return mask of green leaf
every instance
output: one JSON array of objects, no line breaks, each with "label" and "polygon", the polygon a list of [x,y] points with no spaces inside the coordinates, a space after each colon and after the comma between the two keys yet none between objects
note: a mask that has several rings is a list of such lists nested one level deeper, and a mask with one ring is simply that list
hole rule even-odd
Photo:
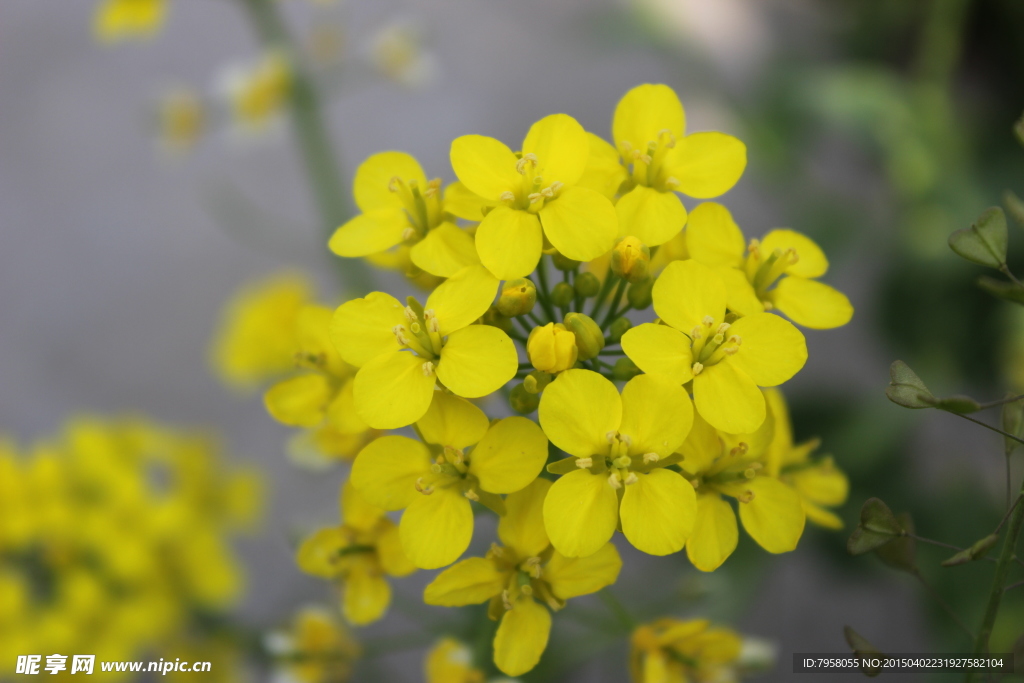
[{"label": "green leaf", "polygon": [[[894,569],[912,574],[917,574],[918,570],[916,563],[916,542],[914,537],[903,535],[893,539],[888,543],[876,549],[876,555],[886,564]],[[904,530],[912,532],[913,528],[913,523],[909,513],[901,513],[896,519]]]},{"label": "green leaf", "polygon": [[981,214],[970,228],[959,230],[950,235],[948,242],[951,249],[960,256],[971,262],[997,269],[1005,264],[1008,238],[1004,211],[999,207],[991,207]]},{"label": "green leaf", "polygon": [[[866,639],[849,626],[844,626],[844,635],[848,644],[855,654],[864,657],[869,657],[874,658],[879,657],[882,653]],[[881,668],[861,667],[864,674],[870,677],[874,677],[880,674]]]},{"label": "green leaf", "polygon": [[955,396],[946,397],[935,400],[934,407],[949,412],[960,414],[966,414],[975,412],[981,409],[981,405],[975,399],[962,395],[953,395]]},{"label": "green leaf", "polygon": [[1015,193],[1010,190],[1006,190],[1003,197],[1003,201],[1007,211],[1013,220],[1024,228],[1024,200],[1020,199]]},{"label": "green leaf", "polygon": [[995,545],[999,538],[997,534],[992,534],[978,541],[968,548],[957,553],[941,563],[942,566],[947,567],[955,566],[968,563],[983,558],[991,548]]},{"label": "green leaf", "polygon": [[934,404],[935,398],[922,381],[903,361],[897,360],[890,366],[890,374],[891,380],[890,385],[886,390],[887,397],[896,404],[912,409],[929,408]]},{"label": "green leaf", "polygon": [[995,297],[1016,303],[1024,305],[1024,287],[1016,283],[999,280],[986,276],[980,276],[976,284],[983,290]]}]

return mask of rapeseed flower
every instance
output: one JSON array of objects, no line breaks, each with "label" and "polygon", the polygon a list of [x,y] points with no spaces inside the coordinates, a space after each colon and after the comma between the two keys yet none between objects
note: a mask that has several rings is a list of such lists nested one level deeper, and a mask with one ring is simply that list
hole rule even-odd
[{"label": "rapeseed flower", "polygon": [[234,131],[241,135],[257,135],[265,132],[281,119],[292,87],[292,66],[287,56],[279,50],[269,50],[253,63],[229,66],[223,73],[218,84],[218,90],[225,99]]},{"label": "rapeseed flower", "polygon": [[665,325],[646,323],[629,330],[621,339],[622,347],[630,359],[644,372],[662,375],[679,384],[692,382],[694,405],[703,418],[715,427],[729,433],[749,433],[755,431],[766,417],[765,402],[759,387],[775,386],[789,380],[806,363],[807,353],[805,338],[791,323],[768,313],[756,313],[726,322],[728,289],[716,271],[693,260],[670,262],[653,286],[653,307]]},{"label": "rapeseed flower", "polygon": [[373,292],[366,297],[349,301],[338,308],[333,319],[331,336],[343,360],[359,368],[354,381],[355,409],[372,428],[391,429],[404,427],[421,418],[429,408],[437,382],[459,396],[476,399],[494,392],[515,376],[518,366],[517,351],[508,335],[496,327],[474,324],[494,302],[499,282],[480,265],[465,267],[435,289],[423,307],[411,297],[404,308],[397,299],[383,292]]},{"label": "rapeseed flower", "polygon": [[93,20],[93,29],[95,37],[102,42],[107,43],[134,38],[151,38],[161,29],[166,19],[168,0],[102,0],[96,9]]},{"label": "rapeseed flower", "polygon": [[486,213],[476,231],[476,246],[481,262],[498,278],[507,280],[526,276],[538,265],[546,240],[559,252],[572,260],[588,261],[610,250],[617,233],[617,221],[611,200],[596,191],[577,184],[586,169],[590,152],[590,141],[586,132],[576,120],[566,114],[553,114],[533,124],[524,140],[521,153],[516,153],[497,139],[479,135],[462,135],[452,143],[450,157],[455,174],[464,186],[494,207]]},{"label": "rapeseed flower", "polygon": [[548,468],[561,474],[544,502],[544,519],[548,537],[559,552],[570,557],[587,557],[609,541],[619,526],[632,545],[649,554],[664,555],[681,550],[692,529],[696,512],[696,500],[691,483],[666,466],[678,460],[670,457],[685,440],[693,420],[693,409],[687,393],[677,384],[656,375],[642,375],[629,380],[620,394],[613,383],[594,371],[575,369],[564,372],[542,392],[538,418],[549,440],[571,456]]},{"label": "rapeseed flower", "polygon": [[402,577],[410,574],[417,569],[407,558],[401,547],[397,526],[386,517],[384,510],[368,503],[348,481],[343,485],[340,498],[341,526],[321,529],[305,540],[298,550],[297,559],[300,568],[305,572],[337,582],[342,590],[342,613],[350,623],[362,626],[382,618],[390,603],[392,590],[385,576]]},{"label": "rapeseed flower", "polygon": [[298,683],[344,683],[351,678],[355,662],[361,654],[361,648],[344,625],[340,623],[327,611],[319,607],[313,606],[300,609],[296,614],[289,629],[270,633],[266,639],[266,647],[276,659],[281,679]]},{"label": "rapeseed flower", "polygon": [[371,443],[358,454],[352,470],[352,482],[369,502],[386,510],[405,509],[400,525],[400,537],[406,553],[416,566],[427,569],[442,567],[454,562],[468,548],[474,525],[470,500],[478,501],[499,512],[503,510],[500,494],[509,494],[524,488],[539,475],[547,456],[547,439],[535,423],[523,417],[509,417],[490,424],[484,412],[464,399],[445,392],[437,392],[428,410],[415,425],[422,441],[396,435],[384,436]]},{"label": "rapeseed flower", "polygon": [[550,495],[551,483],[545,479],[536,479],[526,488],[506,498],[507,513],[498,522],[498,535],[503,545],[494,544],[485,557],[469,558],[443,571],[425,588],[424,599],[427,604],[454,607],[489,602],[489,617],[501,620],[493,644],[495,665],[506,675],[519,676],[534,668],[547,646],[552,620],[549,610],[559,610],[571,598],[596,592],[616,581],[621,568],[621,560],[613,544],[605,542],[586,558],[569,558],[550,545],[544,522],[545,496]]},{"label": "rapeseed flower", "polygon": [[631,639],[630,671],[633,683],[721,683],[738,680],[737,671],[743,643],[740,636],[730,629],[712,626],[706,619],[681,620],[670,618],[665,618],[639,626],[633,633]]},{"label": "rapeseed flower", "polygon": [[739,315],[748,315],[768,310],[778,310],[800,326],[816,329],[828,329],[845,325],[853,316],[853,308],[847,297],[835,289],[816,280],[828,271],[828,260],[820,248],[809,238],[795,231],[784,229],[772,230],[759,240],[755,238],[746,245],[744,236],[726,208],[718,203],[706,202],[696,207],[691,213],[687,222],[686,239],[691,258],[714,268],[726,284],[728,291],[728,309]]},{"label": "rapeseed flower", "polygon": [[[338,255],[345,257],[359,257],[379,254],[401,244],[409,246],[409,258],[415,266],[435,276],[450,277],[462,268],[479,262],[472,235],[455,224],[453,210],[464,213],[473,211],[465,207],[466,195],[472,200],[471,194],[450,185],[447,193],[443,195],[440,178],[428,181],[421,167],[414,157],[402,152],[391,151],[375,154],[361,164],[355,175],[353,189],[356,203],[361,212],[339,228],[330,239],[329,248]],[[482,204],[476,203],[477,221],[481,218]]]},{"label": "rapeseed flower", "polygon": [[453,638],[442,638],[428,653],[425,663],[425,675],[426,683],[484,683],[485,679],[484,672],[473,666],[471,650],[464,644]]}]

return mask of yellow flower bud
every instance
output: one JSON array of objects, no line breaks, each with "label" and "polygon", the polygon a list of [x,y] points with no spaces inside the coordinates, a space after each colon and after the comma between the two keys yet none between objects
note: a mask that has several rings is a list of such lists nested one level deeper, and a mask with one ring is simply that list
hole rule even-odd
[{"label": "yellow flower bud", "polygon": [[578,354],[575,335],[562,324],[549,323],[544,326],[535,328],[531,331],[527,344],[528,355],[533,366],[538,370],[554,374],[570,368],[575,364]]},{"label": "yellow flower bud", "polygon": [[612,343],[619,343],[623,335],[633,326],[629,319],[621,317],[611,323],[609,330],[609,341]]},{"label": "yellow flower bud", "polygon": [[611,260],[611,268],[613,272],[629,282],[634,283],[644,280],[649,275],[650,252],[647,246],[635,237],[630,236],[621,240],[612,251]]},{"label": "yellow flower bud", "polygon": [[645,309],[652,305],[653,300],[652,295],[655,278],[649,278],[645,280],[631,284],[627,292],[626,297],[632,308],[639,310]]},{"label": "yellow flower bud", "polygon": [[598,355],[605,345],[605,338],[600,328],[591,317],[575,312],[570,312],[565,317],[564,321],[565,327],[573,333],[575,337],[579,360],[590,360]]},{"label": "yellow flower bud", "polygon": [[500,313],[508,317],[513,317],[529,313],[534,307],[536,300],[536,288],[533,282],[527,278],[519,278],[505,282],[496,306]]}]

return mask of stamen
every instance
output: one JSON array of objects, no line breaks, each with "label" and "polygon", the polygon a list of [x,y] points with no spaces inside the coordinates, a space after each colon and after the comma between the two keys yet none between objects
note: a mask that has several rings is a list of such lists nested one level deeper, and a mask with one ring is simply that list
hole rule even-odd
[{"label": "stamen", "polygon": [[392,331],[396,338],[399,344],[405,346],[409,345],[408,339],[404,336],[405,327],[400,324],[393,326]]},{"label": "stamen", "polygon": [[410,322],[414,322],[418,320],[418,317],[416,313],[409,305],[404,308],[404,315]]},{"label": "stamen", "polygon": [[431,197],[438,193],[442,184],[442,180],[439,178],[434,178],[428,182],[427,186],[423,193],[424,197]]},{"label": "stamen", "polygon": [[622,488],[621,481],[618,472],[613,472],[609,475],[608,480],[609,484],[611,485],[613,489],[617,489]]},{"label": "stamen", "polygon": [[510,191],[503,191],[499,196],[499,201],[508,202],[513,202],[515,199],[515,195]]},{"label": "stamen", "polygon": [[472,489],[469,489],[464,492],[464,496],[468,499],[475,502],[479,502],[480,499],[478,494]]},{"label": "stamen", "polygon": [[542,194],[538,192],[539,193],[532,193],[528,195],[528,199],[531,204],[536,203],[540,201],[544,198]]},{"label": "stamen", "polygon": [[680,185],[680,181],[674,176],[669,176],[664,182],[665,186],[670,189],[678,187]]},{"label": "stamen", "polygon": [[729,338],[729,342],[736,344],[738,346],[742,344],[742,338],[738,335],[731,335]]},{"label": "stamen", "polygon": [[527,163],[531,163],[535,166],[538,160],[535,154],[531,153],[525,153],[522,158],[517,161],[516,166],[516,171],[525,176],[525,171]]},{"label": "stamen", "polygon": [[511,601],[508,589],[504,589],[501,595],[503,603],[504,608],[508,611],[513,610],[513,605]]},{"label": "stamen", "polygon": [[709,327],[710,327],[714,324],[714,320],[710,315],[706,315],[702,320],[703,324]]},{"label": "stamen", "polygon": [[701,328],[698,326],[693,328],[691,332],[691,338],[695,341],[700,340],[702,337]]},{"label": "stamen", "polygon": [[660,460],[660,456],[654,452],[650,452],[643,455],[643,464],[650,464],[658,462]]},{"label": "stamen", "polygon": [[422,364],[423,375],[428,377],[433,375],[435,370],[435,366],[432,362],[428,361]]},{"label": "stamen", "polygon": [[610,444],[614,443],[618,435],[617,431],[612,431],[606,432],[606,439]]},{"label": "stamen", "polygon": [[676,139],[673,133],[667,129],[662,129],[658,134],[659,140],[663,146],[669,149],[673,148],[676,144]]},{"label": "stamen", "polygon": [[736,446],[730,450],[730,455],[735,456],[740,456],[745,455],[748,449],[748,446],[746,442],[739,442],[737,446]]},{"label": "stamen", "polygon": [[402,237],[403,241],[409,241],[413,239],[416,235],[416,230],[411,227],[406,227],[402,233]]},{"label": "stamen", "polygon": [[426,495],[433,494],[434,490],[433,486],[424,483],[424,479],[421,477],[416,480],[414,485],[417,492]]},{"label": "stamen", "polygon": [[728,323],[722,322],[724,323],[720,324],[716,331],[717,334],[723,334],[732,326]]},{"label": "stamen", "polygon": [[753,501],[755,497],[754,491],[746,490],[740,494],[737,498],[741,503],[749,503]]},{"label": "stamen", "polygon": [[799,256],[795,249],[791,248],[787,250],[787,252],[791,264],[796,264],[799,260]]},{"label": "stamen", "polygon": [[583,458],[577,458],[575,463],[578,468],[583,469],[588,469],[593,466],[593,461],[592,457],[585,457]]},{"label": "stamen", "polygon": [[695,362],[692,367],[692,374],[695,376],[699,375],[703,371],[704,367],[700,362]]},{"label": "stamen", "polygon": [[637,475],[633,472],[629,472],[629,473],[625,480],[624,479],[624,484],[628,486],[637,483],[638,479]]},{"label": "stamen", "polygon": [[389,191],[394,192],[398,192],[404,183],[402,181],[398,176],[394,176],[389,180],[388,187]]}]

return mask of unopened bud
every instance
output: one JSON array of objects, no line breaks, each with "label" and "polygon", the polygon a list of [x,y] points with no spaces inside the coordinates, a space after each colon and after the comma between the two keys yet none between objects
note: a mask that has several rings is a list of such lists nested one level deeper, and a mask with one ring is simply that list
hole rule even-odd
[{"label": "unopened bud", "polygon": [[575,337],[579,360],[590,360],[598,355],[605,345],[605,338],[600,328],[594,320],[588,316],[577,312],[569,312],[564,319],[564,326],[573,333]]},{"label": "unopened bud", "polygon": [[492,305],[483,316],[482,320],[484,324],[496,327],[507,333],[511,332],[513,329],[511,318],[504,315],[498,310],[496,306]]},{"label": "unopened bud", "polygon": [[577,294],[585,298],[596,296],[600,289],[601,283],[597,276],[593,273],[588,271],[578,275],[575,281],[575,289]]},{"label": "unopened bud", "polygon": [[570,259],[562,254],[556,252],[552,257],[552,262],[556,268],[562,271],[569,271],[574,270],[579,267],[580,262],[575,260]]},{"label": "unopened bud", "polygon": [[531,364],[539,371],[555,374],[571,368],[577,362],[578,352],[575,335],[562,324],[549,323],[541,327],[537,327],[532,330],[527,342],[527,349]]},{"label": "unopened bud", "polygon": [[648,247],[635,237],[630,236],[623,239],[612,249],[611,260],[611,268],[614,273],[631,283],[635,283],[646,279],[649,273],[650,253]]},{"label": "unopened bud", "polygon": [[648,278],[644,281],[632,283],[627,291],[627,299],[633,308],[639,310],[645,309],[652,305],[652,291],[655,279],[653,278]]},{"label": "unopened bud", "polygon": [[609,342],[613,344],[619,343],[623,335],[631,328],[632,324],[630,320],[621,316],[611,323],[609,330]]},{"label": "unopened bud", "polygon": [[536,301],[536,288],[533,282],[527,278],[519,278],[505,282],[496,306],[501,314],[508,317],[513,317],[529,313],[533,308]]},{"label": "unopened bud", "polygon": [[523,383],[524,387],[529,393],[536,394],[542,392],[544,389],[553,379],[552,375],[548,373],[535,370],[525,377]]},{"label": "unopened bud", "polygon": [[640,369],[627,357],[622,357],[617,360],[612,369],[612,375],[615,380],[620,381],[626,381],[633,378],[641,373]]},{"label": "unopened bud", "polygon": [[560,282],[553,287],[551,294],[551,299],[553,304],[561,308],[565,308],[571,303],[575,296],[575,289],[568,283],[564,282]]},{"label": "unopened bud", "polygon": [[536,410],[539,404],[540,396],[536,393],[529,392],[522,383],[515,386],[511,391],[509,397],[509,402],[513,410],[521,414],[528,414]]}]

